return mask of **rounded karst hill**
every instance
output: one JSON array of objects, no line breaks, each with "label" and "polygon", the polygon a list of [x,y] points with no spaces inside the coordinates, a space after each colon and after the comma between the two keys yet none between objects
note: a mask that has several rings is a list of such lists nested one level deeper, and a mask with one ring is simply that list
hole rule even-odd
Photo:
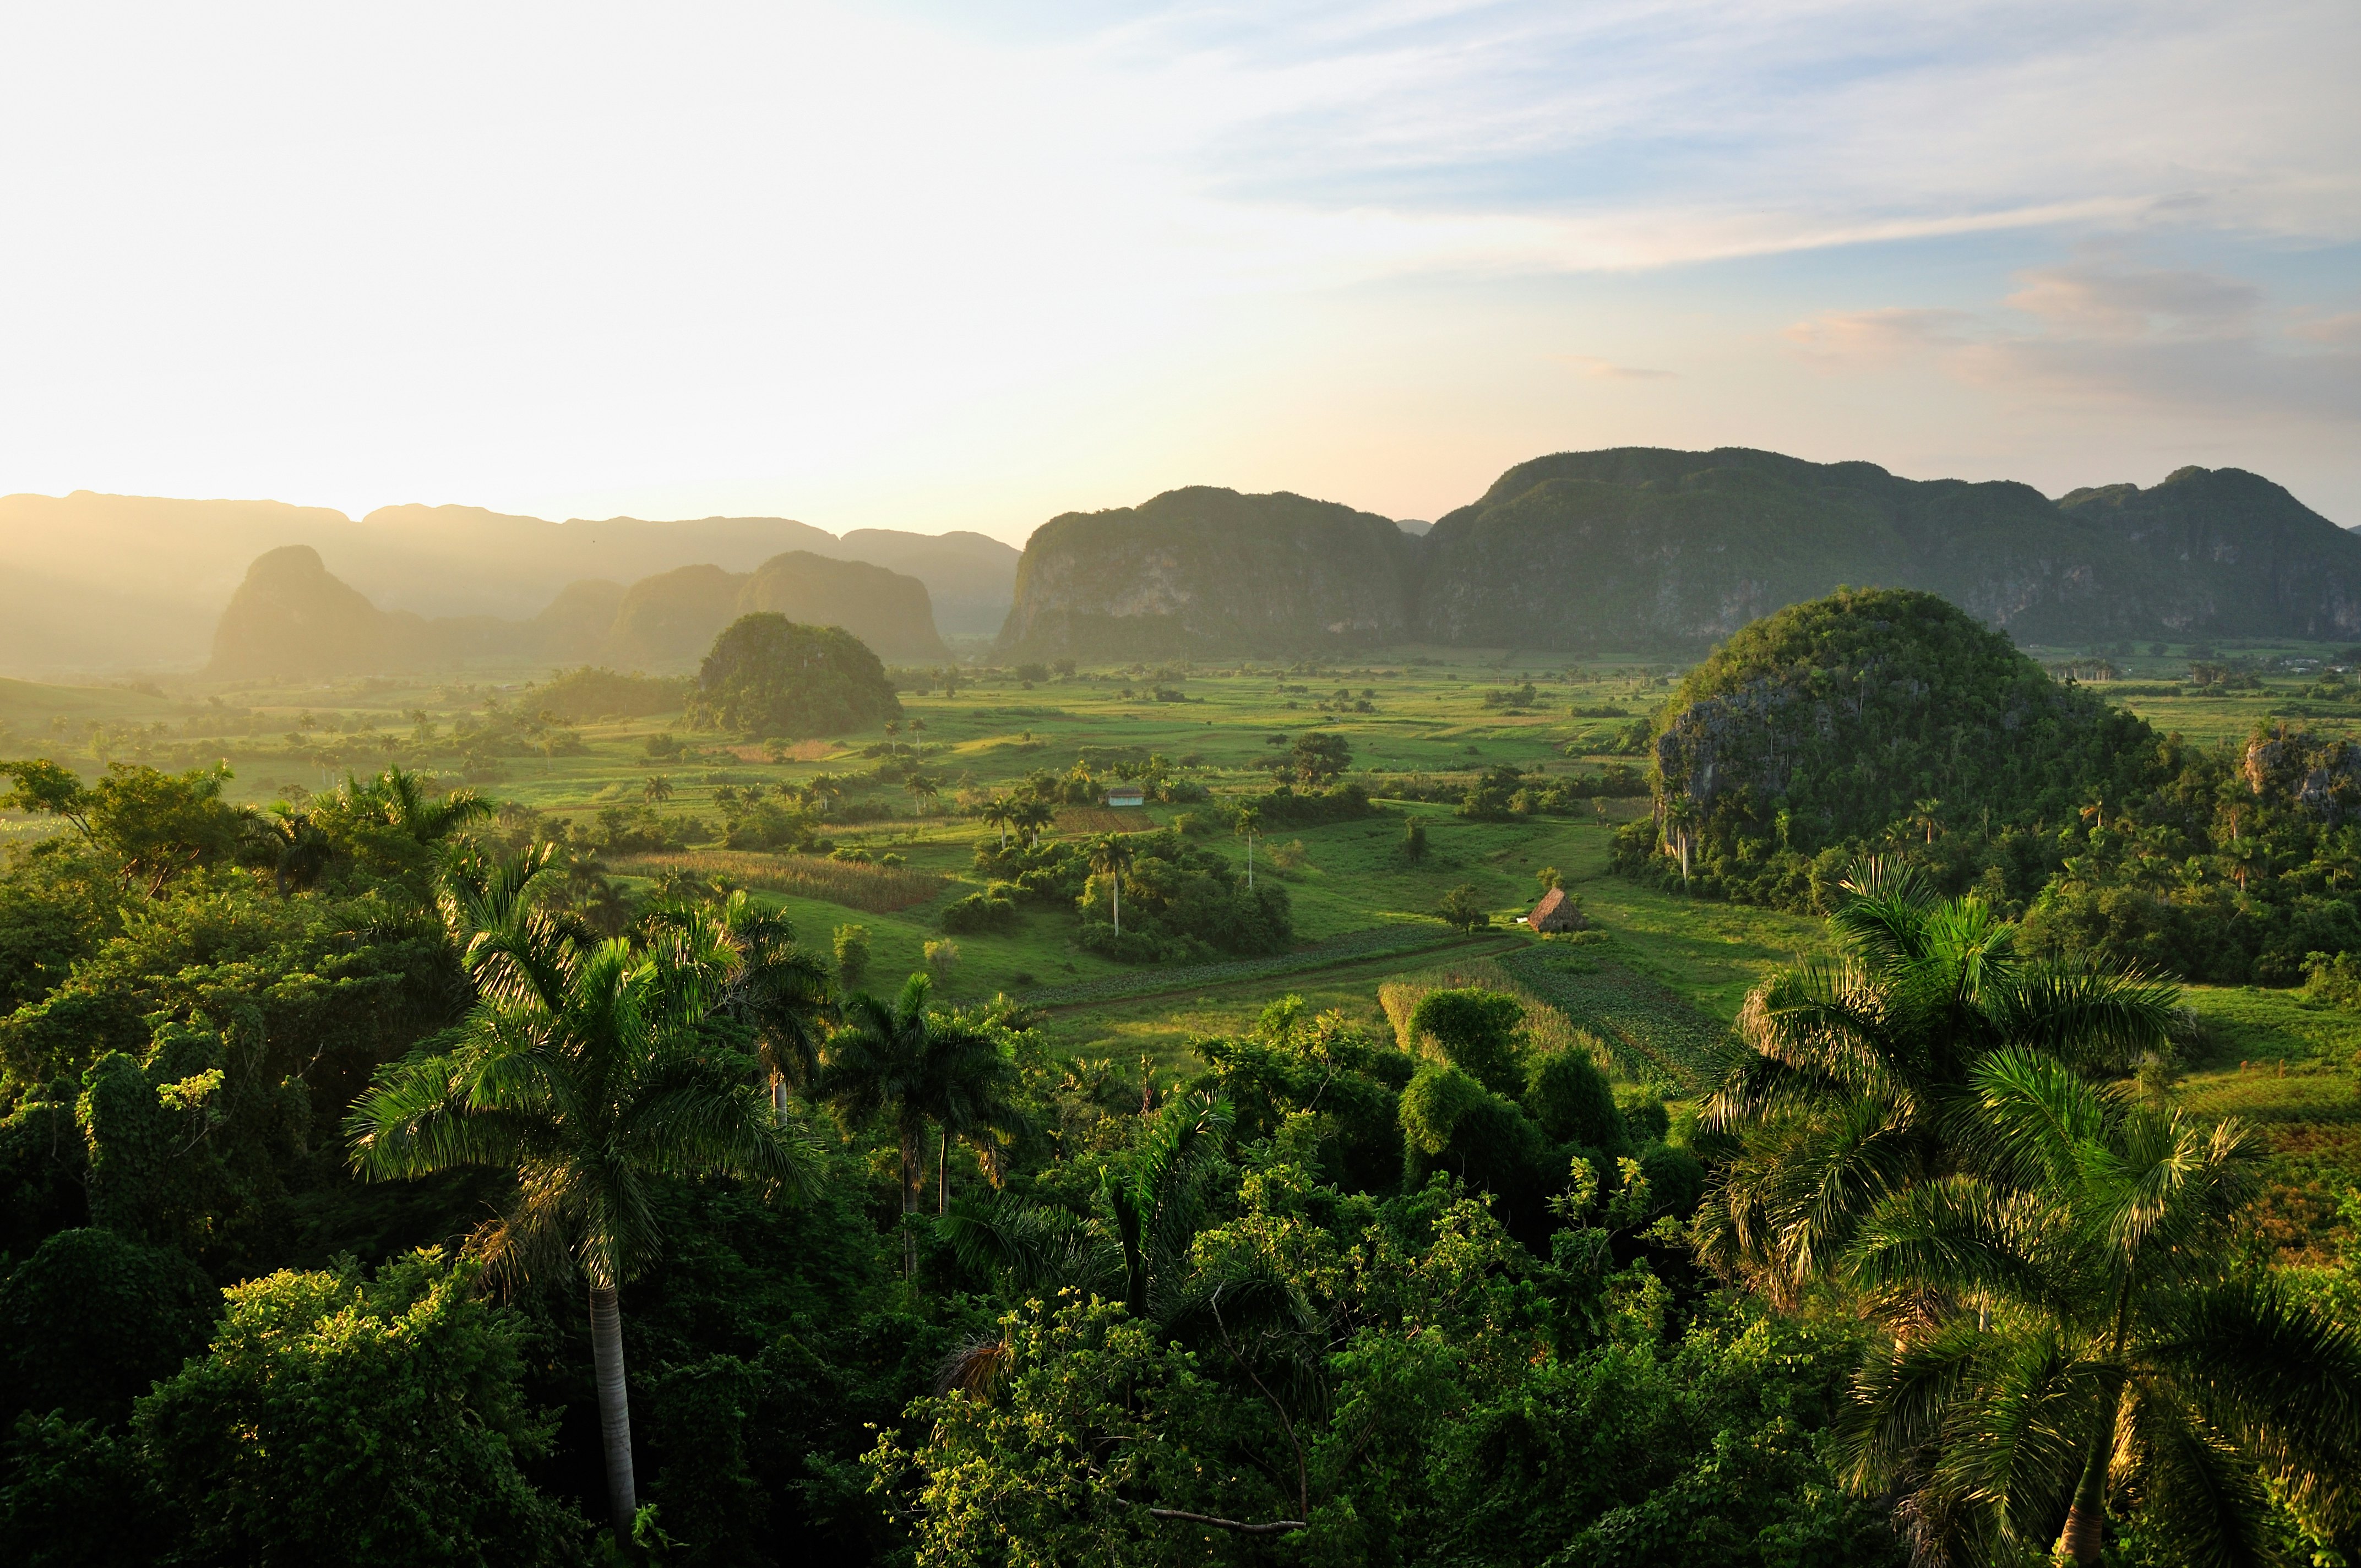
[{"label": "rounded karst hill", "polygon": [[766,738],[795,738],[838,733],[867,728],[900,715],[901,706],[881,661],[863,642],[840,628],[798,624],[775,612],[743,615],[722,631],[703,661],[687,708],[688,722],[705,728],[738,731]]},{"label": "rounded karst hill", "polygon": [[1653,759],[1662,846],[1677,854],[1676,835],[1687,835],[1694,855],[1748,859],[1938,830],[1925,819],[1995,826],[2072,812],[2094,787],[2117,799],[2156,767],[2157,738],[2146,724],[2086,690],[2056,682],[2007,638],[1941,598],[1922,591],[1840,589],[1831,596],[1791,606],[1743,627],[1686,678],[1654,725]]}]

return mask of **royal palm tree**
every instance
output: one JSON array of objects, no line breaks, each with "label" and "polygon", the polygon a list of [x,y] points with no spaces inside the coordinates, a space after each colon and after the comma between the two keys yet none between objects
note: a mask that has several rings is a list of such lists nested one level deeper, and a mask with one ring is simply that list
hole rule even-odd
[{"label": "royal palm tree", "polygon": [[1001,849],[1005,851],[1015,814],[1013,804],[1006,796],[995,794],[987,800],[978,814],[986,825],[996,827],[999,830]]},{"label": "royal palm tree", "polygon": [[466,824],[491,816],[493,807],[470,789],[454,790],[439,799],[429,798],[421,777],[396,766],[364,783],[348,776],[336,806],[350,816],[394,828],[421,846],[440,843]]},{"label": "royal palm tree", "polygon": [[926,802],[939,795],[941,787],[939,781],[922,773],[913,773],[905,783],[905,789],[913,798],[915,814],[924,816]]},{"label": "royal palm tree", "polygon": [[244,828],[252,859],[259,861],[272,874],[275,891],[283,898],[292,892],[310,887],[333,857],[334,845],[327,836],[306,814],[283,802],[268,811],[248,817]]},{"label": "royal palm tree", "polygon": [[[1170,1100],[1148,1120],[1137,1146],[1102,1172],[1100,1212],[1083,1217],[1060,1205],[1034,1203],[1008,1195],[952,1206],[938,1227],[964,1267],[994,1279],[1001,1295],[1013,1303],[1033,1295],[1047,1299],[1066,1288],[1121,1298],[1134,1317],[1169,1331],[1188,1321],[1220,1289],[1236,1290],[1235,1278],[1202,1279],[1192,1266],[1191,1243],[1211,1212],[1207,1198],[1221,1172],[1235,1116],[1229,1102],[1202,1092]],[[940,1371],[940,1383],[983,1392],[1005,1364],[1006,1343],[994,1334],[971,1340],[953,1353]]]},{"label": "royal palm tree", "polygon": [[832,803],[841,797],[845,790],[844,783],[833,773],[821,773],[809,781],[806,788],[816,802],[818,814],[825,818]]},{"label": "royal palm tree", "polygon": [[1024,799],[1016,803],[1012,809],[1011,823],[1022,833],[1027,835],[1031,847],[1038,849],[1041,832],[1052,823],[1055,815],[1054,808],[1047,802],[1036,796]]},{"label": "royal palm tree", "polygon": [[1088,842],[1086,851],[1092,872],[1109,880],[1115,934],[1120,936],[1120,888],[1122,879],[1135,862],[1136,851],[1128,840],[1120,833],[1109,832],[1098,836]]},{"label": "royal palm tree", "polygon": [[720,975],[618,940],[588,942],[537,907],[536,884],[549,864],[546,850],[499,866],[473,861],[456,867],[442,901],[478,1000],[442,1049],[389,1065],[357,1103],[348,1122],[354,1168],[367,1179],[412,1179],[467,1165],[513,1170],[519,1185],[504,1213],[480,1232],[476,1243],[496,1268],[527,1278],[577,1278],[586,1285],[612,1521],[620,1540],[628,1540],[636,1509],[618,1290],[661,1253],[651,1190],[662,1179],[717,1171],[800,1196],[814,1190],[820,1164],[815,1146],[774,1119],[750,1080],[745,1059],[708,1021]]},{"label": "royal palm tree", "polygon": [[750,1033],[763,1069],[776,1121],[786,1121],[788,1090],[808,1091],[816,1084],[821,1050],[838,1010],[825,961],[796,944],[792,926],[783,914],[759,905],[743,891],[731,891],[708,910],[672,905],[658,912],[658,927],[682,963],[695,963],[719,978],[710,1003],[710,1015],[737,1023]]},{"label": "royal palm tree", "polygon": [[658,804],[670,799],[674,792],[674,787],[667,777],[660,774],[653,775],[644,782],[642,791],[643,799],[650,805]]},{"label": "royal palm tree", "polygon": [[1958,1166],[1947,1121],[1967,1099],[1970,1071],[1990,1052],[2011,1045],[2038,1047],[2083,1070],[2124,1070],[2147,1053],[2164,1054],[2185,1022],[2176,988],[2100,965],[2028,961],[2015,951],[2015,930],[1976,898],[1938,899],[1915,871],[1872,859],[1847,880],[1830,926],[1845,950],[1840,961],[1780,971],[1757,989],[1741,1010],[1739,1046],[1704,1110],[1705,1124],[1742,1140],[1708,1199],[1699,1231],[1703,1257],[1725,1274],[1746,1277],[1776,1299],[1789,1299],[1828,1272],[1863,1215],[1891,1194],[1949,1175]]},{"label": "royal palm tree", "polygon": [[1245,839],[1246,850],[1246,884],[1249,891],[1254,887],[1253,852],[1254,839],[1261,826],[1261,814],[1258,807],[1248,806],[1238,808],[1234,818],[1234,831]]},{"label": "royal palm tree", "polygon": [[2258,1147],[2235,1122],[2210,1126],[2101,1089],[2046,1052],[2010,1047],[1978,1061],[1954,1129],[1965,1153],[1961,1172],[1887,1196],[1865,1219],[1843,1262],[1843,1278],[1898,1334],[1863,1367],[1847,1436],[1853,1484],[1902,1497],[1901,1517],[1919,1563],[2021,1563],[2049,1542],[2057,1563],[2097,1563],[2110,1502],[2136,1508],[2161,1559],[2189,1564],[2273,1562],[2265,1533],[2273,1490],[2302,1523],[2323,1536],[2361,1522],[2361,1333],[2284,1296],[2268,1276],[2238,1270],[2226,1234],[2234,1212],[2250,1192]]},{"label": "royal palm tree", "polygon": [[1021,1133],[1026,1121],[1016,1098],[1021,1078],[1014,1059],[992,1028],[955,1013],[955,1025],[938,1035],[934,1066],[926,1085],[922,1106],[938,1133],[938,1216],[945,1212],[948,1201],[947,1165],[949,1146],[956,1140],[972,1147],[988,1179],[998,1185],[1003,1147]]},{"label": "royal palm tree", "polygon": [[898,1143],[906,1278],[916,1276],[917,1238],[908,1218],[917,1213],[923,1174],[923,1136],[937,1110],[969,1091],[949,1087],[963,1074],[983,1072],[985,1056],[998,1057],[999,1042],[975,1020],[930,1008],[930,981],[924,973],[913,973],[898,996],[889,1001],[860,992],[843,1003],[844,1024],[830,1042],[829,1058],[819,1078],[819,1092],[851,1120],[882,1119],[891,1125]]}]

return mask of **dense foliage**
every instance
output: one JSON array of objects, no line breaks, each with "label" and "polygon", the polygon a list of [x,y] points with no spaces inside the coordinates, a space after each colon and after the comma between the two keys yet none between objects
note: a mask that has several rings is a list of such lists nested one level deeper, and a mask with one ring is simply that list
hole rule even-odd
[{"label": "dense foliage", "polygon": [[879,658],[849,632],[838,627],[800,625],[773,612],[742,615],[718,636],[702,663],[686,712],[691,724],[762,737],[791,738],[842,733],[901,716],[900,702]]},{"label": "dense foliage", "polygon": [[1627,872],[1705,894],[1824,912],[1851,861],[1872,850],[1916,866],[1945,892],[1973,890],[1995,911],[2025,918],[2029,942],[2048,952],[2110,956],[2196,981],[2290,984],[2328,956],[2361,949],[2361,745],[2266,720],[2240,745],[2195,748],[2048,675],[1995,635],[1926,595],[1847,594],[1790,609],[1747,629],[1691,674],[1657,721],[1654,816],[1620,831],[1616,861]]},{"label": "dense foliage", "polygon": [[[2231,1229],[2251,1139],[2147,1105],[2121,1080],[2179,1036],[2170,988],[2037,955],[1992,906],[1881,871],[1832,891],[1843,965],[1777,977],[1750,1000],[1730,1075],[1701,1116],[1611,1076],[1612,1053],[1534,993],[1458,979],[1389,981],[1386,1031],[1282,997],[1248,1031],[1194,1040],[1186,1070],[1056,1056],[1020,1006],[944,1007],[925,977],[866,976],[859,927],[821,953],[752,897],[681,880],[628,905],[544,820],[392,773],[268,814],[228,807],[214,776],[116,772],[99,786],[16,764],[17,798],[66,826],[0,863],[0,1537],[27,1563],[889,1563],[1892,1565],[2112,1550],[2127,1564],[2353,1553],[2361,1519],[2361,1343],[2245,1263]],[[1287,895],[1175,830],[1047,842],[1029,808],[977,845],[996,903],[1081,915],[1080,940],[1187,952],[1286,945]],[[1361,796],[1289,789],[1255,808],[1364,812]],[[2257,763],[2286,772],[2298,810],[2322,759],[2274,751]]]}]

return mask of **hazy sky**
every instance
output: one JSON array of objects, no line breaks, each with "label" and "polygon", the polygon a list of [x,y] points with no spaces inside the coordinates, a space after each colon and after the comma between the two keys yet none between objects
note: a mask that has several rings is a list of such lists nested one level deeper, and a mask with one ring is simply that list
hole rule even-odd
[{"label": "hazy sky", "polygon": [[108,5],[0,7],[0,489],[274,497],[346,509],[448,499],[549,515],[782,513],[826,527],[976,528],[1016,541],[1056,511],[1127,504],[1185,482],[1298,491],[1400,516],[1437,516],[1528,456],[1608,444],[1755,445],[1929,477],[2021,477],[2047,488],[2158,477],[2184,462],[2257,468],[2342,523],[2361,523],[2361,14],[2354,0],[1711,3],[991,4]]}]

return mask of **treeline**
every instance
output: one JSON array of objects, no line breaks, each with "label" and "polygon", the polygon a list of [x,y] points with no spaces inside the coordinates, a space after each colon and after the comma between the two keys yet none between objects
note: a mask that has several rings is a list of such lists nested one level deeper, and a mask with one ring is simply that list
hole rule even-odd
[{"label": "treeline", "polygon": [[[2020,958],[2006,925],[1878,872],[1837,900],[1851,966],[1775,977],[1747,1007],[1743,1047],[1699,1115],[1608,1080],[1598,1042],[1513,996],[1461,984],[1389,987],[1389,1032],[1283,998],[1246,1034],[1194,1043],[1202,1071],[1054,1058],[1021,1008],[939,1006],[923,979],[873,991],[855,943],[819,952],[743,895],[681,886],[603,932],[575,908],[565,852],[464,794],[437,799],[395,773],[267,821],[222,802],[219,778],[116,773],[92,787],[44,764],[12,764],[9,804],[69,824],[0,864],[1,1531],[26,1562],[1303,1563],[1885,1565],[2048,1550],[2141,1564],[2354,1552],[2361,1378],[2353,1335],[2244,1266],[2231,1229],[2252,1144],[2148,1108],[2117,1086],[2178,1027],[2171,992]],[[1132,888],[1197,869],[1181,835],[1150,835],[1087,878],[1125,877],[1124,935],[1170,914]],[[1070,880],[1081,867],[1011,836],[1008,863]]]}]

